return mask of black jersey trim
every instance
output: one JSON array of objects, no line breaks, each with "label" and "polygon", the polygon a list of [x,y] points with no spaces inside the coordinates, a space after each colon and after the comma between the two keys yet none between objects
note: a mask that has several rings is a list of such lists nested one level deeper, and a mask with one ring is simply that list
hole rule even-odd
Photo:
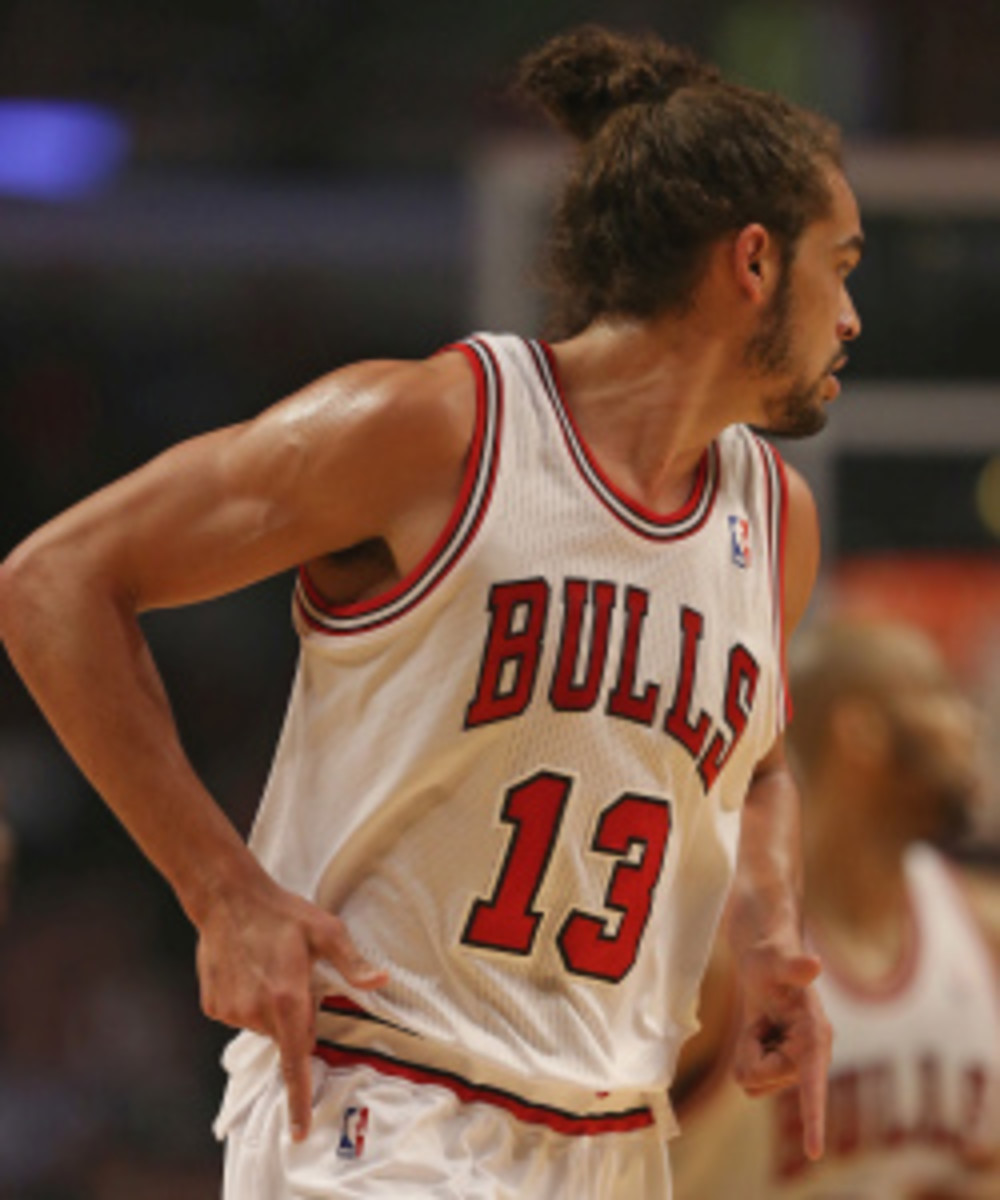
[{"label": "black jersey trim", "polygon": [[700,459],[690,497],[680,509],[670,514],[658,514],[646,508],[619,490],[604,474],[584,442],[563,397],[551,348],[544,342],[527,340],[526,344],[553,409],[572,459],[587,485],[606,509],[633,531],[649,539],[663,542],[676,540],[692,535],[704,525],[711,511],[719,488],[720,472],[720,457],[717,443],[713,441]]},{"label": "black jersey trim", "polygon": [[626,1132],[650,1127],[656,1122],[652,1107],[642,1106],[615,1112],[577,1113],[530,1101],[501,1088],[473,1082],[456,1073],[408,1061],[376,1050],[320,1039],[315,1045],[313,1053],[332,1067],[366,1065],[384,1074],[405,1078],[415,1083],[437,1085],[448,1089],[464,1103],[485,1103],[503,1109],[520,1121],[546,1126],[560,1133],[572,1136],[590,1136],[603,1133]]}]

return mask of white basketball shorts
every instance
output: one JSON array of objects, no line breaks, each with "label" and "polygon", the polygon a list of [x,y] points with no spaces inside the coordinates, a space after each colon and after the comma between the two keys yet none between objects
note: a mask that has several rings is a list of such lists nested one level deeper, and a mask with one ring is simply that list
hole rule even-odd
[{"label": "white basketball shorts", "polygon": [[313,1112],[311,1133],[302,1144],[291,1141],[284,1088],[278,1072],[227,1131],[224,1200],[418,1200],[671,1200],[665,1138],[657,1125],[622,1132],[568,1133],[552,1127],[536,1112],[523,1119],[500,1104],[461,1097],[454,1088],[384,1073],[367,1064],[335,1065],[313,1058]]}]

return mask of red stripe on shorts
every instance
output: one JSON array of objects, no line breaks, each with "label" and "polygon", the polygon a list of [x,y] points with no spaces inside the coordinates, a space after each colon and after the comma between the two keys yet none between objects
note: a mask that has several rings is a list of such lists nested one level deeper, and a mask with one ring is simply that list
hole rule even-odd
[{"label": "red stripe on shorts", "polygon": [[464,1103],[486,1103],[502,1109],[524,1123],[543,1125],[559,1133],[572,1136],[587,1136],[606,1133],[625,1132],[646,1128],[654,1124],[655,1119],[651,1108],[643,1107],[619,1112],[578,1114],[530,1102],[499,1088],[473,1083],[453,1073],[403,1061],[373,1050],[356,1048],[323,1040],[316,1043],[313,1053],[332,1067],[366,1065],[384,1074],[404,1078],[414,1083],[437,1085],[448,1089]]}]

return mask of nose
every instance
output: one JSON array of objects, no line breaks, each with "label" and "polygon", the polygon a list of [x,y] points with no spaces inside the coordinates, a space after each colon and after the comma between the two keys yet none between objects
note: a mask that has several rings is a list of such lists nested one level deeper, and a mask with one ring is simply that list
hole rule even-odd
[{"label": "nose", "polygon": [[846,342],[856,340],[860,335],[862,326],[859,314],[850,295],[845,290],[844,297],[844,302],[838,322],[838,335],[841,341]]}]

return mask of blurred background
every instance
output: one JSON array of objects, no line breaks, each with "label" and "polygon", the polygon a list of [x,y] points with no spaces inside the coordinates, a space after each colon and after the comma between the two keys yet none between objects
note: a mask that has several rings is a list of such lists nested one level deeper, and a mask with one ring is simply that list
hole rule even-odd
[{"label": "blurred background", "polygon": [[[545,316],[531,273],[562,151],[504,92],[517,57],[559,29],[590,19],[687,43],[745,82],[773,87],[840,120],[848,136],[848,167],[862,202],[869,246],[853,290],[866,327],[827,432],[809,445],[781,447],[812,481],[821,505],[827,557],[814,609],[894,614],[930,629],[987,715],[990,792],[979,828],[963,853],[993,863],[1000,836],[1000,294],[1000,3],[976,0],[703,0],[691,2],[516,0],[482,8],[449,0],[177,0],[157,7],[125,0],[0,0],[0,556],[48,516],[181,438],[249,416],[316,375],[362,356],[419,357],[479,326],[539,333]],[[220,1155],[208,1131],[221,1086],[221,1033],[198,1013],[191,932],[171,897],[64,757],[3,657],[0,661],[0,791],[11,836],[0,836],[0,1200],[106,1200],[217,1196]],[[289,621],[289,578],[195,610],[153,616],[147,623],[190,755],[239,828],[248,829],[281,721],[296,649]]]}]

